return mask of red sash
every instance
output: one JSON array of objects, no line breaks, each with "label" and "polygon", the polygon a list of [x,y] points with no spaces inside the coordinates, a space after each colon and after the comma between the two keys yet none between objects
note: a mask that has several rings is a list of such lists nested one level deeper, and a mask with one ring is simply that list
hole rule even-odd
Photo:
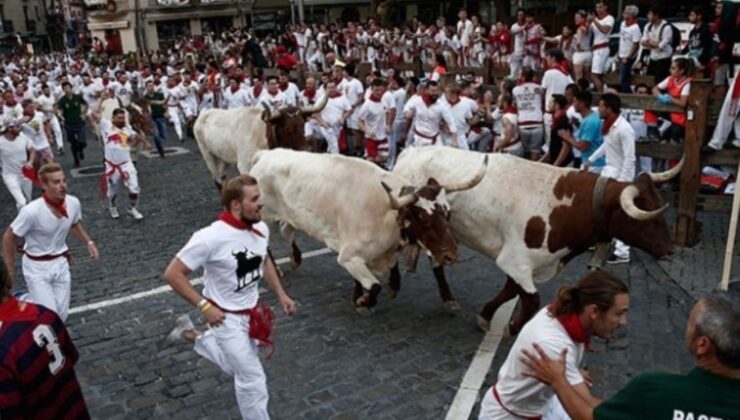
[{"label": "red sash", "polygon": [[222,312],[227,313],[249,316],[249,337],[257,341],[260,348],[265,347],[269,347],[270,351],[267,357],[269,359],[273,356],[275,349],[272,335],[274,324],[274,314],[269,306],[258,303],[254,308],[234,311],[224,309],[211,299],[207,299],[211,304],[221,310]]}]

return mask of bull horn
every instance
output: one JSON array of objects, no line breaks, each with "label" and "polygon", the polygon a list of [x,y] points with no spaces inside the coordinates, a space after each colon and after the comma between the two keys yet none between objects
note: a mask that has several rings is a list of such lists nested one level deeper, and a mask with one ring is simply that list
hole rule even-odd
[{"label": "bull horn", "polygon": [[264,111],[262,115],[262,118],[264,122],[270,122],[275,120],[279,118],[281,114],[277,113],[276,115],[272,115],[272,113],[268,105],[263,102],[262,103],[263,108],[264,106]]},{"label": "bull horn", "polygon": [[482,164],[475,176],[468,180],[462,183],[449,185],[444,187],[445,191],[449,193],[470,189],[474,187],[481,182],[485,175],[486,174],[489,157],[490,156],[486,155]]},{"label": "bull horn", "polygon": [[381,181],[381,184],[388,196],[390,201],[391,207],[393,210],[397,210],[404,206],[408,205],[415,202],[419,197],[415,194],[407,194],[397,199],[392,193],[392,189],[383,181]]},{"label": "bull horn", "polygon": [[666,171],[658,173],[649,173],[651,178],[654,183],[659,183],[666,182],[672,179],[680,173],[685,162],[686,155],[684,154],[676,166]]},{"label": "bull horn", "polygon": [[649,211],[641,210],[635,205],[634,200],[639,196],[640,192],[638,188],[632,184],[623,189],[620,195],[620,203],[621,207],[629,217],[639,221],[645,221],[650,220],[659,216],[668,208],[669,204],[667,203],[657,210]]},{"label": "bull horn", "polygon": [[312,114],[322,112],[325,107],[329,99],[328,94],[325,94],[321,102],[318,104],[312,107],[301,107],[300,109],[303,114]]}]

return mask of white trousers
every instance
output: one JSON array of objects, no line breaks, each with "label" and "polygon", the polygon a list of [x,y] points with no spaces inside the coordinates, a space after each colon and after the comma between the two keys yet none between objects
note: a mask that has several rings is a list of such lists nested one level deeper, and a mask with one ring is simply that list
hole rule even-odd
[{"label": "white trousers", "polygon": [[[134,194],[139,194],[140,192],[138,181],[137,171],[134,165],[130,161],[122,164],[121,169],[126,175],[125,181],[120,171],[114,170],[112,175],[108,179],[107,199],[112,199],[117,196],[121,183],[125,186],[129,193]],[[111,166],[106,162],[105,166],[107,174],[111,171]]]},{"label": "white trousers", "polygon": [[[623,242],[615,239],[614,241],[615,245],[614,255],[620,258],[630,258],[630,247]],[[611,166],[607,164],[601,172],[601,176],[607,177],[608,178],[617,179],[620,172],[618,168]]]},{"label": "white trousers", "polygon": [[69,312],[71,281],[68,259],[60,257],[50,261],[35,261],[25,256],[22,259],[23,274],[27,285],[31,302],[42,305],[57,313],[62,320],[65,321]]},{"label": "white trousers", "polygon": [[50,119],[50,125],[54,139],[54,142],[57,148],[59,149],[63,148],[63,138],[60,123],[58,118],[55,114]]},{"label": "white trousers", "polygon": [[[488,388],[481,401],[479,417],[478,420],[521,420],[521,417],[514,416],[501,407],[493,395],[492,388]],[[543,409],[542,420],[569,420],[570,418],[558,399],[554,394],[548,401]]]},{"label": "white trousers", "polygon": [[[740,79],[736,76],[730,84],[730,88],[726,96],[720,111],[716,127],[714,131],[710,142],[710,146],[719,150],[723,148],[731,132],[734,128],[736,138],[740,138],[740,115],[738,111],[740,108],[739,99],[733,97],[733,91],[736,84],[740,83]],[[734,143],[738,145],[738,140]]]},{"label": "white trousers", "polygon": [[327,152],[331,154],[340,154],[338,141],[339,139],[340,127],[332,126],[328,128],[322,127],[317,121],[312,119],[305,123],[304,130],[304,135],[307,137],[318,137],[322,138],[327,142],[328,148]]},{"label": "white trousers", "polygon": [[395,121],[393,122],[389,145],[389,154],[388,159],[386,162],[386,167],[388,170],[392,170],[395,164],[397,153],[398,155],[398,144],[405,135],[404,131],[406,124],[405,120],[401,121]]},{"label": "white trousers", "polygon": [[196,339],[194,349],[198,354],[220,367],[223,372],[234,377],[236,398],[243,419],[254,420],[268,420],[269,416],[267,408],[268,402],[268,395],[266,383],[266,377],[258,355],[258,349],[254,341],[249,338],[249,316],[226,313],[223,323],[216,327],[212,327]]},{"label": "white trousers", "polygon": [[32,182],[26,178],[21,174],[2,174],[2,178],[9,192],[14,199],[15,200],[17,209],[19,210],[31,200],[32,196]]},{"label": "white trousers", "polygon": [[510,57],[509,62],[510,72],[509,76],[513,78],[519,78],[519,73],[522,67],[524,59],[524,51],[519,52],[514,52]]},{"label": "white trousers", "polygon": [[169,118],[170,122],[173,124],[174,128],[179,140],[182,140],[183,136],[182,125],[182,120],[180,116],[180,112],[179,108],[175,107],[169,107],[167,111]]}]

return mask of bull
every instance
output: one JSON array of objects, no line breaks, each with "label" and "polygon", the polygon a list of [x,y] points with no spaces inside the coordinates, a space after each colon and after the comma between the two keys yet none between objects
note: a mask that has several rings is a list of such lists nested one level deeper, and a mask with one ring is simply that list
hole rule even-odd
[{"label": "bull", "polygon": [[322,112],[329,98],[325,96],[324,100],[315,106],[306,108],[288,107],[275,112],[263,104],[263,109],[255,107],[244,107],[225,110],[219,109],[206,110],[200,113],[194,125],[194,133],[199,149],[216,185],[220,189],[226,178],[226,171],[230,165],[236,164],[240,174],[248,174],[253,156],[258,150],[278,148],[287,148],[297,150],[308,150],[310,147],[304,135],[305,118],[311,114]]},{"label": "bull", "polygon": [[364,160],[336,155],[317,154],[281,149],[256,152],[250,174],[257,179],[263,194],[264,207],[262,213],[265,220],[281,220],[281,235],[296,249],[294,233],[297,228],[338,253],[337,261],[355,280],[353,301],[357,311],[363,314],[371,314],[381,288],[377,277],[391,270],[390,288],[392,297],[400,285],[400,275],[397,265],[397,258],[402,245],[417,244],[428,250],[436,261],[446,265],[456,260],[459,251],[446,223],[450,210],[445,194],[472,188],[484,177],[487,158],[478,172],[461,183],[442,185],[432,177],[411,185],[402,177],[388,172]]},{"label": "bull", "polygon": [[[246,248],[242,251],[238,252],[231,252],[237,262],[236,276],[238,285],[236,292],[248,284],[245,280],[245,277],[250,273],[260,269],[262,261],[262,257],[258,255],[251,255]],[[250,282],[255,280],[250,278]]]},{"label": "bull", "polygon": [[[455,238],[468,247],[495,260],[497,265],[507,276],[505,286],[496,297],[486,304],[478,316],[478,325],[485,331],[499,306],[519,295],[522,302],[520,313],[508,326],[508,333],[516,334],[538,309],[540,302],[535,284],[551,280],[566,263],[598,243],[608,243],[613,237],[645,251],[657,259],[671,253],[672,243],[663,213],[668,205],[663,204],[654,184],[669,180],[680,171],[682,163],[667,172],[658,174],[642,173],[631,183],[620,182],[581,171],[550,166],[503,154],[492,154],[486,177],[476,188],[450,195],[451,217],[449,224]],[[435,175],[444,183],[462,178],[464,170],[480,159],[480,153],[440,147],[406,149],[400,156],[393,172],[413,182]],[[443,301],[455,301],[448,287],[442,266],[434,267]]]}]

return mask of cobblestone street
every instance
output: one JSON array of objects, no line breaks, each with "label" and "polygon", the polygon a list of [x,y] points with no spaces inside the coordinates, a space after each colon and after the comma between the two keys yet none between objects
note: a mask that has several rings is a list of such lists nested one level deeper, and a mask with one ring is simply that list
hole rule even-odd
[{"label": "cobblestone street", "polygon": [[[212,222],[220,210],[217,193],[193,139],[181,144],[171,140],[166,146],[183,147],[189,151],[163,159],[140,156],[138,168],[142,194],[139,208],[145,217],[140,223],[125,215],[125,200],[119,200],[120,220],[112,220],[98,190],[98,176],[74,177],[68,172],[72,165],[69,153],[60,159],[67,170],[70,192],[82,200],[84,224],[101,251],[100,262],[91,262],[79,240],[69,237],[72,254],[72,314],[66,323],[81,354],[76,368],[91,413],[95,419],[204,418],[239,418],[233,381],[183,343],[168,348],[163,341],[178,315],[187,312],[201,329],[205,326],[198,312],[169,290],[141,297],[142,293],[165,286],[162,275],[168,262],[196,230]],[[492,261],[464,248],[458,262],[447,270],[450,285],[462,309],[453,315],[443,309],[429,264],[422,259],[416,272],[404,276],[401,293],[394,301],[382,293],[374,317],[358,316],[351,305],[352,282],[348,273],[337,264],[335,253],[325,253],[307,257],[298,271],[282,263],[286,290],[299,303],[297,315],[287,319],[280,311],[276,329],[276,352],[270,360],[263,360],[268,379],[271,415],[276,419],[443,419],[484,335],[475,326],[475,315],[502,286],[505,278]],[[612,341],[597,341],[585,360],[595,381],[594,393],[600,396],[611,396],[636,374],[648,370],[687,372],[694,364],[684,345],[685,321],[695,299],[715,288],[720,279],[729,215],[702,214],[702,243],[691,249],[676,248],[672,261],[657,261],[633,248],[632,263],[608,268],[629,284],[632,299],[628,328]],[[541,285],[542,302],[549,301],[560,284],[576,281],[586,270],[587,256],[580,256],[551,282]],[[0,225],[7,227],[16,213],[8,192],[0,187]],[[490,386],[512,343],[508,338],[502,342],[481,392]],[[84,165],[100,165],[101,147],[91,139]],[[273,229],[272,247],[277,259],[286,257],[289,249]],[[304,252],[323,249],[324,245],[300,235],[297,240]],[[734,278],[740,277],[740,248],[735,247]],[[120,302],[97,309],[88,305],[120,298]],[[263,298],[278,311],[272,292],[264,292]],[[13,291],[26,289],[20,274]],[[740,296],[740,284],[732,284],[734,295]],[[471,416],[477,416],[477,404]]]}]

